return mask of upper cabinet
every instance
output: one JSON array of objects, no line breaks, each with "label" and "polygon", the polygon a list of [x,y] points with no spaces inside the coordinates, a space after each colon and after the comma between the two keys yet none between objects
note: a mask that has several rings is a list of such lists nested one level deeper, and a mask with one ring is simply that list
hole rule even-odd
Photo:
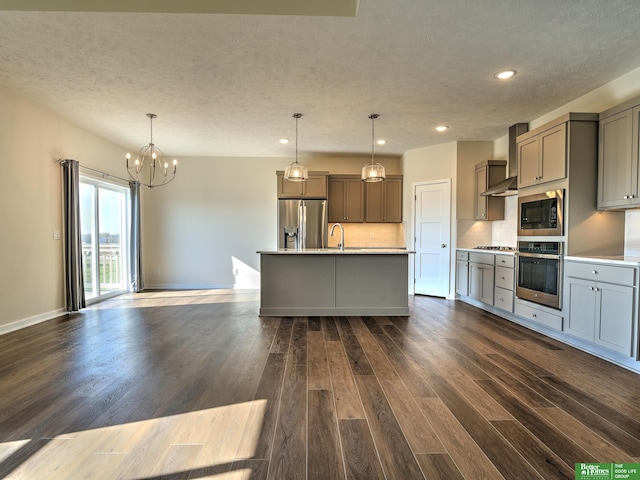
[{"label": "upper cabinet", "polygon": [[518,189],[566,178],[567,141],[566,136],[566,123],[562,123],[551,128],[541,131],[537,129],[519,136],[517,144],[518,179]]},{"label": "upper cabinet", "polygon": [[476,165],[475,170],[475,220],[504,220],[504,206],[505,202],[504,197],[483,196],[482,193],[506,178],[506,160],[487,160]]},{"label": "upper cabinet", "polygon": [[398,223],[402,222],[402,176],[388,175],[385,181],[369,183],[365,183],[365,197],[366,201],[365,218],[365,222],[382,223]]},{"label": "upper cabinet", "polygon": [[639,164],[640,160],[639,144],[640,140],[640,97],[606,111],[600,114],[598,173],[598,209],[623,208],[635,208],[640,206],[639,176],[640,172]]},{"label": "upper cabinet", "polygon": [[365,218],[365,184],[360,177],[355,175],[349,176],[332,176],[329,177],[329,185],[328,206],[329,204],[328,219],[329,222],[364,222]]},{"label": "upper cabinet", "polygon": [[328,218],[329,222],[341,222],[398,223],[402,222],[402,175],[388,175],[384,181],[369,183],[362,181],[360,175],[330,175],[329,180],[329,188],[328,205],[329,211]]},{"label": "upper cabinet", "polygon": [[327,172],[309,172],[309,177],[307,181],[301,182],[288,181],[284,179],[284,175],[282,171],[277,172],[277,190],[279,199],[294,198],[322,198],[326,199],[328,194],[328,177]]}]

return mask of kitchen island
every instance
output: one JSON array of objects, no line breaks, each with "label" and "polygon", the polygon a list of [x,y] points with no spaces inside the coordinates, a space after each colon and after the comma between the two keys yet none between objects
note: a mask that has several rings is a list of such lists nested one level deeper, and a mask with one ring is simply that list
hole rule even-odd
[{"label": "kitchen island", "polygon": [[261,279],[260,316],[404,316],[409,315],[408,298],[408,256],[413,252],[402,249],[323,249],[289,250],[285,249],[260,251]]}]

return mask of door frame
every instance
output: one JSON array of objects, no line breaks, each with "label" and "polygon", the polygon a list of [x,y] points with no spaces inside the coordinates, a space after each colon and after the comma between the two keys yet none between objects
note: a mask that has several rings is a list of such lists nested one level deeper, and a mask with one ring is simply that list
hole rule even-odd
[{"label": "door frame", "polygon": [[[454,235],[455,231],[453,227],[454,223],[453,218],[454,205],[453,204],[454,199],[452,189],[452,178],[443,178],[445,179],[414,182],[412,183],[411,222],[411,234],[410,239],[412,251],[416,251],[417,234],[416,223],[417,188],[421,186],[445,183],[448,189],[449,201],[449,235],[450,239],[449,260],[449,274],[447,299],[455,299],[455,281],[452,287],[452,278],[455,280],[455,276],[452,272],[456,265],[451,261],[456,257],[452,253],[455,249]],[[415,295],[416,271],[415,265],[417,255],[414,253],[414,260],[410,264],[410,280],[409,285],[410,294]]]}]

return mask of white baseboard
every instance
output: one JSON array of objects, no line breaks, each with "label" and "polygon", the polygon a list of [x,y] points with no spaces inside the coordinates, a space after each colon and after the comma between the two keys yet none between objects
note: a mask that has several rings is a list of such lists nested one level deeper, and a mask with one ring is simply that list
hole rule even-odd
[{"label": "white baseboard", "polygon": [[66,314],[66,309],[60,309],[48,312],[31,317],[23,319],[4,325],[0,325],[0,335],[2,335],[46,321],[62,316]]},{"label": "white baseboard", "polygon": [[150,284],[146,283],[144,287],[145,290],[149,289],[154,290],[198,290],[221,289],[232,289],[236,286],[233,284]]}]

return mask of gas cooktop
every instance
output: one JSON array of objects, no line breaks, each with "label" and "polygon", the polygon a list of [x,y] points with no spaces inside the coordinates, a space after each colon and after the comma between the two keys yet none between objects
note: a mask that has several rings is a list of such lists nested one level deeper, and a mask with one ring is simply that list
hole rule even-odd
[{"label": "gas cooktop", "polygon": [[487,250],[500,251],[515,252],[516,248],[515,247],[505,246],[477,246],[473,249]]}]

